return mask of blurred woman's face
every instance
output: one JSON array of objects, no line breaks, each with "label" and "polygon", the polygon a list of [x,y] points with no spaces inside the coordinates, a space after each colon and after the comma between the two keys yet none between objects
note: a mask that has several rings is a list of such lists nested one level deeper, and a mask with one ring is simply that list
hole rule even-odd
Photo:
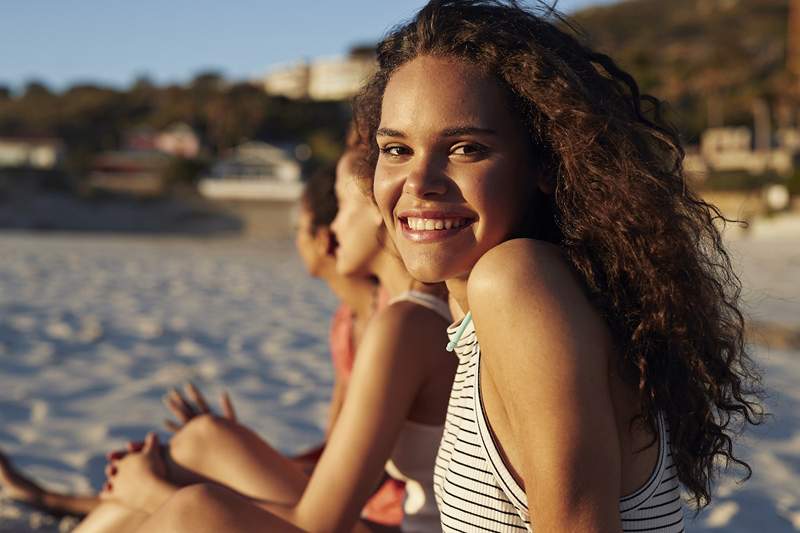
[{"label": "blurred woman's face", "polygon": [[322,260],[327,255],[328,243],[328,239],[323,233],[328,229],[323,227],[312,230],[312,214],[305,202],[301,202],[296,231],[295,245],[307,271],[311,276],[318,277]]},{"label": "blurred woman's face", "polygon": [[339,209],[331,227],[337,239],[336,259],[337,271],[344,275],[371,275],[370,262],[382,247],[378,237],[383,223],[381,216],[376,206],[359,188],[352,170],[352,154],[345,153],[338,163],[335,188]]},{"label": "blurred woman's face", "polygon": [[537,185],[527,132],[512,113],[507,95],[498,82],[474,66],[455,59],[421,56],[400,67],[388,82],[383,98],[380,124],[376,139],[381,151],[375,172],[374,194],[388,231],[411,275],[420,281],[435,282],[456,278],[465,278],[480,257],[520,229]]}]

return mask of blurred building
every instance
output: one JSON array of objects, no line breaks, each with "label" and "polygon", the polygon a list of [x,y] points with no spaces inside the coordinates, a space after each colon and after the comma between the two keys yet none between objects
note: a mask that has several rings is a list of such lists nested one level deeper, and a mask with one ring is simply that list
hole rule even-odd
[{"label": "blurred building", "polygon": [[293,202],[299,198],[303,188],[300,165],[290,153],[272,145],[261,142],[247,142],[231,150],[228,154],[213,165],[208,175],[199,181],[199,190],[204,196],[215,199],[238,200],[273,200]]},{"label": "blurred building", "polygon": [[87,186],[91,192],[105,192],[145,197],[161,195],[166,192],[165,171],[171,160],[170,156],[156,150],[122,150],[100,153],[93,161],[87,181]]},{"label": "blurred building", "polygon": [[354,54],[349,56],[322,58],[307,62],[300,62],[275,68],[261,80],[261,84],[269,94],[283,96],[294,99],[308,98],[314,100],[345,100],[351,98],[358,92],[365,82],[378,68],[374,56],[363,54]]},{"label": "blurred building", "polygon": [[182,122],[177,122],[160,131],[147,127],[138,127],[125,132],[123,146],[124,150],[147,151],[155,150],[178,157],[191,158],[197,157],[201,148],[200,138],[191,126]]},{"label": "blurred building", "polygon": [[770,172],[786,175],[792,172],[797,161],[800,144],[794,144],[796,139],[790,132],[784,131],[779,138],[786,140],[774,147],[771,142],[767,147],[754,148],[753,134],[748,127],[723,127],[721,128],[709,128],[702,134],[699,153],[687,158],[684,163],[685,168],[696,173],[713,171],[715,172],[742,171],[755,175]]},{"label": "blurred building", "polygon": [[0,168],[27,168],[41,170],[52,170],[60,165],[64,156],[64,145],[59,139],[49,138],[5,137],[0,137]]},{"label": "blurred building", "polygon": [[283,65],[277,67],[264,77],[260,84],[268,94],[279,96],[284,96],[291,99],[304,99],[309,97],[309,87],[310,67],[308,63],[301,62],[291,64]]},{"label": "blurred building", "polygon": [[776,131],[777,146],[800,153],[800,128],[782,128]]},{"label": "blurred building", "polygon": [[154,145],[157,150],[179,157],[189,158],[193,158],[197,157],[200,151],[201,145],[199,137],[194,130],[188,124],[180,122],[174,124],[157,134],[154,141]]}]

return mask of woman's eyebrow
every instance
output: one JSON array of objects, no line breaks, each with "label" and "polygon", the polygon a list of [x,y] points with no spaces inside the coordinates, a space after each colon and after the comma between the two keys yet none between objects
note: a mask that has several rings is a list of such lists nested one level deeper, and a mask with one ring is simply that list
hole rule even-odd
[{"label": "woman's eyebrow", "polygon": [[395,130],[388,128],[378,128],[376,132],[376,136],[394,137],[399,138],[405,138],[406,136],[402,131]]},{"label": "woman's eyebrow", "polygon": [[496,131],[488,128],[484,128],[473,126],[460,126],[452,128],[448,128],[442,131],[441,135],[444,137],[453,137],[467,135],[497,135]]},{"label": "woman's eyebrow", "polygon": [[[459,126],[455,127],[443,129],[440,135],[443,137],[454,137],[466,135],[495,135],[498,133],[493,129],[474,126]],[[406,134],[400,131],[389,128],[379,128],[376,132],[376,136],[392,137],[399,138],[405,138]]]}]

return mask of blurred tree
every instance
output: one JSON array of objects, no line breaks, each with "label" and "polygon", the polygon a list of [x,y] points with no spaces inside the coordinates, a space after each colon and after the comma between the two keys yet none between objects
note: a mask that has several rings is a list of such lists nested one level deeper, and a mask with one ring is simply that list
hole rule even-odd
[{"label": "blurred tree", "polygon": [[157,88],[150,77],[146,74],[139,74],[134,80],[131,86],[131,92],[144,92],[148,93],[153,91]]},{"label": "blurred tree", "polygon": [[225,84],[225,80],[222,74],[216,71],[206,71],[196,74],[190,84],[191,90],[202,92],[213,92],[221,90]]},{"label": "blurred tree", "polygon": [[45,97],[53,95],[50,90],[45,83],[37,80],[31,80],[26,83],[24,88],[23,97],[30,98]]},{"label": "blurred tree", "polygon": [[199,158],[186,158],[176,157],[171,160],[164,170],[162,174],[166,186],[171,193],[184,195],[191,193],[194,189],[196,183],[201,176],[209,167],[210,163],[208,160]]},{"label": "blurred tree", "polygon": [[351,46],[349,50],[349,56],[357,58],[374,58],[376,55],[376,43],[358,43]]},{"label": "blurred tree", "polygon": [[[181,121],[191,126],[213,153],[222,152],[247,139],[260,140],[283,146],[304,143],[312,147],[315,153],[305,168],[310,171],[318,164],[330,162],[337,157],[350,116],[349,104],[342,102],[300,102],[267,95],[260,87],[247,83],[226,84],[217,72],[200,73],[188,86],[157,86],[144,77],[138,78],[127,91],[89,84],[75,85],[60,93],[51,92],[43,83],[30,82],[18,98],[0,98],[0,135],[33,135],[59,137],[66,145],[65,167],[78,182],[88,174],[93,159],[100,151],[121,149],[128,131],[142,127],[159,131]],[[170,172],[178,176],[188,176],[187,167],[194,163],[182,162]],[[177,182],[187,181],[181,177]]]}]

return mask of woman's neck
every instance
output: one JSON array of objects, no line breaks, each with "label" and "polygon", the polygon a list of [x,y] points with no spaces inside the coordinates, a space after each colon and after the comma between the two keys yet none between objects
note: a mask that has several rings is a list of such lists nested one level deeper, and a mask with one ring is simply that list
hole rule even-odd
[{"label": "woman's neck", "polygon": [[335,259],[331,264],[326,266],[320,276],[326,283],[339,300],[349,307],[358,317],[365,317],[372,313],[374,309],[377,288],[377,284],[373,278],[346,276],[339,274],[335,269]]},{"label": "woman's neck", "polygon": [[379,280],[380,284],[387,292],[390,298],[394,298],[412,289],[421,288],[423,285],[412,278],[399,258],[382,249],[373,259],[370,266],[370,270],[374,273]]},{"label": "woman's neck", "polygon": [[468,277],[447,279],[445,283],[451,299],[455,302],[463,313],[469,312],[469,306],[467,294],[467,285]]}]

